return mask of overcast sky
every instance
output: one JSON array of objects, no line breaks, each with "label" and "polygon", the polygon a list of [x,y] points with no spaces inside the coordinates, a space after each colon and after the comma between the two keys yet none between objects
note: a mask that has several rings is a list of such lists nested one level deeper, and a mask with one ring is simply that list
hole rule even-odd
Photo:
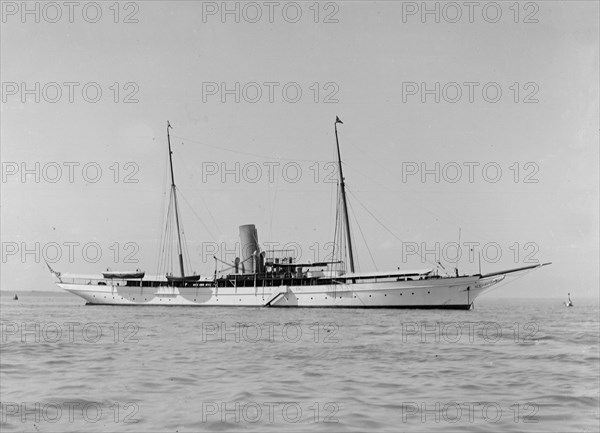
[{"label": "overcast sky", "polygon": [[274,249],[300,245],[302,260],[325,259],[333,233],[335,216],[334,119],[340,116],[339,135],[352,212],[351,221],[361,271],[431,267],[412,251],[415,246],[432,262],[437,248],[445,268],[451,270],[461,229],[460,273],[478,273],[480,252],[483,273],[547,261],[554,264],[497,289],[494,296],[598,296],[599,231],[598,226],[599,96],[598,1],[490,2],[468,7],[463,3],[427,2],[429,13],[423,14],[421,2],[229,2],[224,15],[222,2],[152,1],[119,4],[82,2],[74,8],[30,2],[24,15],[21,2],[3,2],[1,32],[2,290],[54,290],[43,260],[46,256],[59,271],[84,273],[137,268],[156,273],[167,187],[166,121],[171,121],[176,181],[181,194],[180,204],[193,271],[211,275],[214,268],[213,254],[232,262],[240,224],[256,223],[261,243],[272,242]]}]

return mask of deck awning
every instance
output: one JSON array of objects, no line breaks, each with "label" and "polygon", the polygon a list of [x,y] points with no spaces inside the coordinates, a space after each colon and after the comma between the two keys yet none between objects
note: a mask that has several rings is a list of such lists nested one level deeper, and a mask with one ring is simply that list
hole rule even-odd
[{"label": "deck awning", "polygon": [[[350,279],[363,279],[386,278],[409,277],[415,277],[426,276],[432,273],[434,269],[423,269],[419,270],[399,270],[387,272],[386,271],[366,272],[352,273],[348,273],[341,275],[337,276],[337,278]],[[332,278],[330,277],[322,277],[325,278]]]}]

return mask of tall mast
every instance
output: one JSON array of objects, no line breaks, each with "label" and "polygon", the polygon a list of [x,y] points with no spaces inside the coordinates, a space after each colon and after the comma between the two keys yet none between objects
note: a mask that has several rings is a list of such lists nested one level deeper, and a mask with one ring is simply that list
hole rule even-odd
[{"label": "tall mast", "polygon": [[177,230],[178,239],[178,243],[179,263],[181,275],[183,278],[185,275],[184,271],[183,258],[182,245],[181,238],[180,227],[178,215],[178,208],[176,190],[173,167],[172,158],[172,152],[170,142],[170,138],[169,129],[173,129],[172,128],[168,120],[167,125],[167,132],[169,155],[170,168],[171,180],[171,190],[173,195],[175,211],[176,226]]},{"label": "tall mast", "polygon": [[344,124],[336,115],[336,120],[334,124],[336,141],[338,158],[338,162],[340,178],[340,183],[343,205],[345,226],[349,252],[349,258],[350,270],[352,274],[355,271],[354,264],[352,242],[350,231],[349,219],[347,205],[347,201],[345,191],[345,187],[341,158],[338,135],[337,128],[337,123]]}]

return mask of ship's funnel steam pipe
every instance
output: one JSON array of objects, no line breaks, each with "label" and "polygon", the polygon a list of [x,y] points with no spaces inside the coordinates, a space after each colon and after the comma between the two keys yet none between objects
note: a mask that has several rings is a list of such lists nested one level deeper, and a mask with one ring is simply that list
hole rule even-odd
[{"label": "ship's funnel steam pipe", "polygon": [[239,227],[241,247],[241,253],[242,273],[255,273],[260,271],[260,268],[258,260],[260,253],[260,249],[258,241],[258,236],[256,228],[254,224],[249,224],[247,225],[243,225]]}]

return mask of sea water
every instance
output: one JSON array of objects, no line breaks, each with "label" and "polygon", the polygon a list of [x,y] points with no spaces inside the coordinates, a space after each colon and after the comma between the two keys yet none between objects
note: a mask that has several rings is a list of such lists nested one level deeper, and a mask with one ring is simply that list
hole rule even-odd
[{"label": "sea water", "polygon": [[1,431],[162,431],[263,431],[338,432],[371,431],[562,431],[599,431],[599,312],[597,300],[574,300],[576,307],[566,308],[560,300],[510,300],[480,298],[472,311],[418,310],[304,309],[86,306],[75,295],[21,293],[18,302],[5,292],[1,299]]}]

